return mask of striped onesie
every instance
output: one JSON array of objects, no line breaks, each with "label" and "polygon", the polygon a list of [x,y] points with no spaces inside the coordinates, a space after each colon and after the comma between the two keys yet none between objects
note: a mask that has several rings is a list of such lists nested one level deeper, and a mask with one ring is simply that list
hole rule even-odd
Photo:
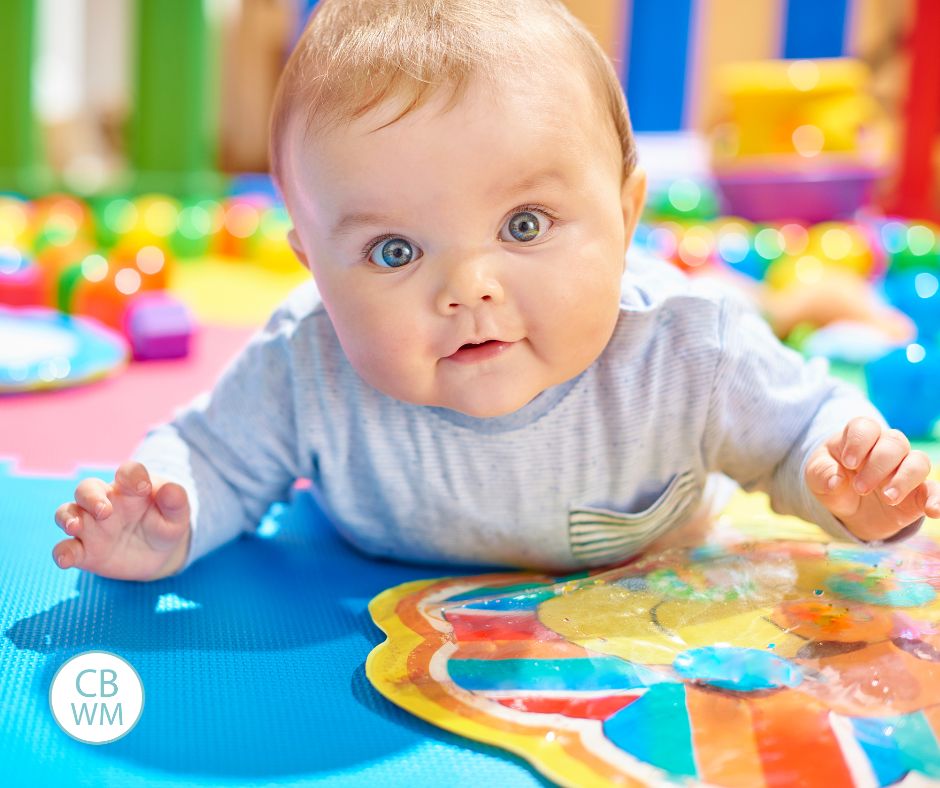
[{"label": "striped onesie", "polygon": [[[319,502],[341,535],[366,554],[419,562],[500,565],[565,572],[622,561],[697,514],[711,474],[725,474],[747,489],[767,490],[774,510],[811,520],[838,538],[857,541],[804,487],[803,467],[814,448],[857,415],[884,420],[858,390],[829,377],[824,360],[807,361],[778,342],[760,316],[733,294],[687,278],[665,262],[631,259],[624,275],[619,319],[610,342],[596,362],[577,377],[545,391],[510,415],[480,420],[448,409],[400,402],[368,386],[347,361],[312,281],[298,288],[225,371],[216,385],[147,436],[134,455],[154,473],[184,485],[191,499],[193,536],[186,565],[257,525],[272,503],[286,498],[296,478],[309,478]],[[894,538],[903,538],[917,528],[916,523]]]}]

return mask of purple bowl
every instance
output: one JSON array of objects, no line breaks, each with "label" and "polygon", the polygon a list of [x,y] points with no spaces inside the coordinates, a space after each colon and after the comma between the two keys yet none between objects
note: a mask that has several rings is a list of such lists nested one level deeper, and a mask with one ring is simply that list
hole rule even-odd
[{"label": "purple bowl", "polygon": [[879,168],[854,167],[848,168],[782,172],[768,169],[715,174],[715,179],[721,193],[725,212],[756,222],[792,219],[812,223],[850,217],[861,207],[869,203],[873,186],[885,173]]}]

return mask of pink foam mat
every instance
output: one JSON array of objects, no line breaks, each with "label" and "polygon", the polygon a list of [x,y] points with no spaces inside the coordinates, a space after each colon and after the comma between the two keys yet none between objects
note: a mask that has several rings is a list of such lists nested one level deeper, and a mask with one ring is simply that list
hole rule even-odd
[{"label": "pink foam mat", "polygon": [[29,474],[70,475],[79,467],[113,467],[125,460],[150,427],[170,417],[174,409],[210,387],[223,368],[254,332],[254,328],[201,325],[193,341],[190,356],[184,359],[138,362],[111,378],[76,388],[0,397],[0,457],[12,460],[16,471]]}]

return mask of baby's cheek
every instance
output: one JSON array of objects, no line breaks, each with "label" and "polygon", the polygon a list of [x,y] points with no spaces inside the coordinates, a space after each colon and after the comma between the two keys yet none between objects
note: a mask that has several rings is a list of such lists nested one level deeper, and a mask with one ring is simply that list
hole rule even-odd
[{"label": "baby's cheek", "polygon": [[391,321],[384,323],[374,317],[356,326],[348,340],[343,346],[354,368],[366,382],[386,395],[420,405],[436,360],[426,349],[427,342],[419,337],[415,326],[411,323]]}]

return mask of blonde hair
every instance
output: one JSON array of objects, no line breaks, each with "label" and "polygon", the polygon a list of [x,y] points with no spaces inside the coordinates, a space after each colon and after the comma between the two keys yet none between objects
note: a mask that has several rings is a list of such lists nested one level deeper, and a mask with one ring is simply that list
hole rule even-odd
[{"label": "blonde hair", "polygon": [[404,96],[406,105],[388,126],[424,104],[438,86],[447,85],[452,91],[448,109],[458,103],[472,77],[480,77],[494,85],[507,76],[507,66],[545,65],[547,53],[556,53],[561,69],[569,66],[561,59],[572,52],[583,65],[587,82],[603,100],[598,109],[607,111],[623,155],[623,180],[635,170],[636,154],[624,93],[611,61],[585,26],[558,0],[321,0],[283,70],[273,104],[269,148],[271,171],[283,191],[285,164],[281,151],[291,118],[302,112],[305,134],[359,118],[391,96]]}]

